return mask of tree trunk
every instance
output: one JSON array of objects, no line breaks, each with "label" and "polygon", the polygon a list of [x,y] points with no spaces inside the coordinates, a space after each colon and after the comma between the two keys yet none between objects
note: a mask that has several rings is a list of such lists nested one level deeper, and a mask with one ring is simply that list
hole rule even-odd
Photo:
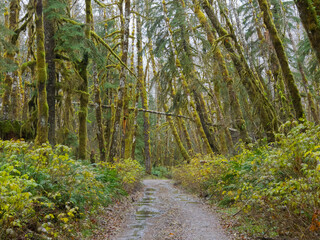
[{"label": "tree trunk", "polygon": [[[188,152],[185,148],[183,144],[176,128],[173,120],[171,116],[167,115],[166,118],[171,130],[177,145],[178,145],[180,152],[185,160],[188,162],[190,161],[190,157]],[[150,40],[149,49],[149,51],[151,59],[153,71],[153,75],[156,76],[157,76],[155,60],[152,47],[151,40],[152,39],[148,39]],[[168,105],[165,103],[163,103],[163,108],[166,113],[169,111]],[[159,79],[157,82],[158,84],[159,92],[161,92],[162,91],[160,81],[159,83]]]},{"label": "tree trunk", "polygon": [[46,81],[47,77],[45,57],[44,31],[43,20],[43,7],[42,0],[36,0],[36,34],[37,44],[36,42],[37,50],[37,60],[36,64],[37,68],[37,80],[38,102],[37,100],[38,112],[37,134],[36,138],[35,143],[40,146],[48,141],[48,109],[46,87]]},{"label": "tree trunk", "polygon": [[[144,80],[143,66],[142,39],[142,34],[141,30],[142,26],[140,18],[138,15],[137,20],[137,38],[138,60],[138,77],[139,85],[141,96],[142,108],[144,109],[148,109],[148,105],[147,94],[146,84]],[[144,147],[146,173],[151,175],[151,162],[150,141],[150,130],[149,113],[144,111],[143,116],[144,122],[143,127],[144,139],[145,149]]]},{"label": "tree trunk", "polygon": [[[20,107],[20,102],[18,105],[18,70],[16,70],[6,74],[4,85],[5,85],[4,90],[2,104],[3,106],[2,111],[4,119],[18,119],[18,115]],[[12,31],[14,31],[18,28],[20,8],[20,0],[10,0],[9,13],[5,12],[5,16],[10,16],[6,21],[8,25],[7,27]],[[12,49],[5,53],[5,57],[12,62],[16,62],[16,50]],[[18,42],[18,35],[14,34],[9,40],[12,45],[17,46]]]},{"label": "tree trunk", "polygon": [[[318,115],[313,98],[311,92],[308,87],[308,80],[306,75],[304,71],[303,64],[299,58],[300,57],[297,57],[298,68],[301,75],[302,80],[302,84],[307,95],[308,102],[312,117],[315,123],[318,125],[320,121]],[[289,37],[293,47],[293,49],[295,56],[298,56],[297,53],[297,48],[293,39],[291,32],[289,32]]]},{"label": "tree trunk", "polygon": [[134,159],[135,159],[135,150],[136,146],[137,138],[136,138],[138,130],[138,125],[137,121],[138,113],[138,106],[140,94],[140,92],[138,88],[136,88],[135,99],[135,106],[133,122],[132,140],[131,158]]},{"label": "tree trunk", "polygon": [[180,61],[177,54],[178,54],[173,37],[173,33],[168,16],[168,11],[167,9],[165,0],[163,2],[163,8],[165,16],[165,19],[167,26],[169,34],[171,50],[175,59],[175,65],[178,71],[180,79],[181,79],[183,88],[185,91],[187,96],[190,97],[190,104],[193,109],[193,116],[196,122],[196,124],[201,135],[206,145],[208,155],[209,154],[210,154],[214,152],[214,151],[218,151],[215,140],[214,141],[214,136],[209,135],[213,132],[208,129],[206,125],[207,123],[204,122],[205,119],[200,117],[200,113],[196,111],[198,110],[196,109],[202,109],[198,106],[197,108],[193,99],[190,95],[191,93],[188,84],[187,80],[182,70]]},{"label": "tree trunk", "polygon": [[[228,33],[221,25],[210,4],[207,0],[201,0],[201,3],[206,13],[212,24],[217,31],[220,37],[223,38],[223,43],[227,50],[230,54],[235,67],[240,77],[242,83],[246,89],[251,102],[257,107],[260,120],[269,141],[271,142],[275,140],[274,132],[277,131],[278,125],[278,121],[273,108],[271,104],[265,95],[259,83],[259,80],[256,79],[249,66],[245,58],[240,46],[237,47],[240,55],[237,55],[235,48],[228,37]],[[233,34],[232,37],[234,39],[237,37]]]},{"label": "tree trunk", "polygon": [[101,104],[100,91],[99,76],[93,76],[94,80],[95,103],[95,107],[97,126],[97,136],[99,147],[100,156],[100,160],[101,162],[105,162],[106,160],[106,154],[105,141],[103,124],[102,117],[102,109]]},{"label": "tree trunk", "polygon": [[[227,85],[230,102],[231,107],[233,112],[236,117],[235,122],[237,129],[240,133],[240,137],[244,142],[249,143],[250,141],[246,127],[246,124],[242,112],[238,98],[234,90],[232,77],[230,75],[226,65],[225,61],[221,52],[218,47],[215,52],[215,56],[217,59],[222,76],[223,79]],[[207,34],[207,38],[210,44],[213,46],[215,42],[215,37],[207,20],[203,12],[201,11],[199,3],[195,0],[193,0],[194,5],[194,11],[201,24],[205,30]]]},{"label": "tree trunk", "polygon": [[295,112],[296,119],[304,118],[304,111],[302,106],[301,99],[298,89],[295,83],[293,75],[290,69],[288,59],[286,55],[285,50],[277,30],[273,22],[272,15],[269,4],[268,4],[267,0],[258,0],[260,7],[261,11],[263,12],[263,16],[264,22],[270,34],[271,39],[277,55],[282,71],[285,82],[289,91]]},{"label": "tree trunk", "polygon": [[295,0],[296,5],[298,9],[301,20],[306,31],[309,39],[317,57],[319,64],[320,62],[320,25],[319,18],[320,8],[319,3],[314,6],[312,2],[314,2],[311,0]]},{"label": "tree trunk", "polygon": [[[118,98],[117,103],[114,123],[113,130],[111,137],[110,147],[108,160],[112,163],[117,154],[117,146],[122,142],[118,139],[118,135],[121,129],[120,127],[121,117],[122,112],[124,104],[124,100],[126,96],[126,68],[122,65],[120,75],[120,85],[118,93]],[[122,22],[123,37],[121,61],[125,64],[127,64],[128,54],[129,31],[130,21],[130,0],[125,0],[125,13],[124,22]],[[123,0],[119,4],[121,12],[122,10],[122,6]]]},{"label": "tree trunk", "polygon": [[[87,159],[87,126],[88,104],[89,100],[88,83],[88,73],[87,69],[89,61],[89,57],[87,51],[83,57],[82,61],[77,64],[77,68],[82,81],[79,87],[80,92],[80,107],[78,115],[79,115],[79,158],[84,160]],[[85,0],[86,12],[86,25],[85,34],[88,39],[90,38],[90,30],[92,26],[93,22],[91,0]]]},{"label": "tree trunk", "polygon": [[[55,33],[55,28],[53,20],[48,17],[49,13],[48,11],[44,16],[44,22],[45,44],[46,52],[47,74],[47,97],[49,112],[49,121],[48,119],[49,127],[48,137],[49,139],[49,143],[54,146],[56,141],[55,135],[56,133],[56,108],[55,104],[56,104],[55,98],[56,90],[56,68],[54,58],[55,60],[55,51],[54,53],[55,45],[55,41],[54,37]],[[50,0],[45,0],[44,5],[45,8],[49,8],[52,3]]]}]

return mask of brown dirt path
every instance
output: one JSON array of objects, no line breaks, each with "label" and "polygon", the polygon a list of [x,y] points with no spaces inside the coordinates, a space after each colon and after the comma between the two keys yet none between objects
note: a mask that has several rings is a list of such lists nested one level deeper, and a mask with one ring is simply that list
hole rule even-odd
[{"label": "brown dirt path", "polygon": [[221,227],[218,218],[210,206],[206,205],[198,198],[185,193],[173,185],[172,181],[168,180],[144,180],[144,196],[136,204],[136,206],[122,226],[118,234],[112,239],[117,240],[134,240],[138,239],[149,240],[164,240],[168,239],[183,240],[228,240],[232,239]]}]

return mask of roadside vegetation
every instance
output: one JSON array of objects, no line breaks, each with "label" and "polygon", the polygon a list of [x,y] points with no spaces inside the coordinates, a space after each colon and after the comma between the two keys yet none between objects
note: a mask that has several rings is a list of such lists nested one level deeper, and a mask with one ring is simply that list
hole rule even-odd
[{"label": "roadside vegetation", "polygon": [[234,228],[238,231],[250,236],[261,237],[267,237],[283,239],[291,238],[306,239],[319,239],[320,233],[320,214],[319,210],[320,204],[320,167],[319,163],[320,147],[320,127],[307,122],[296,126],[286,134],[286,129],[297,123],[290,122],[282,126],[283,133],[277,135],[278,141],[272,144],[261,143],[247,148],[242,147],[239,154],[229,158],[222,156],[198,156],[193,158],[190,164],[184,164],[174,169],[173,178],[187,188],[209,199],[220,206],[223,212],[228,213]]},{"label": "roadside vegetation", "polygon": [[94,218],[106,207],[134,190],[143,174],[143,169],[137,161],[129,159],[112,163],[93,165],[86,161],[78,161],[73,158],[71,149],[62,145],[57,145],[53,150],[49,144],[41,147],[34,147],[32,143],[27,143],[23,141],[0,141],[0,227],[0,239],[78,239],[86,228],[91,228],[94,223]]}]

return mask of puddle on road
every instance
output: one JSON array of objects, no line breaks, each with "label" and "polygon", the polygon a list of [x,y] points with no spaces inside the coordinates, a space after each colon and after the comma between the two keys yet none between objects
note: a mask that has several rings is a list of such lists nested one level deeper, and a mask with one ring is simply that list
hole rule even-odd
[{"label": "puddle on road", "polygon": [[152,188],[146,188],[144,193],[144,197],[136,204],[138,207],[134,217],[134,223],[130,224],[128,227],[130,230],[124,235],[119,238],[116,239],[119,240],[132,240],[141,239],[143,236],[146,226],[150,224],[148,221],[148,219],[158,214],[159,214],[159,210],[155,208],[155,205],[156,197],[152,197],[156,191],[156,189]]}]

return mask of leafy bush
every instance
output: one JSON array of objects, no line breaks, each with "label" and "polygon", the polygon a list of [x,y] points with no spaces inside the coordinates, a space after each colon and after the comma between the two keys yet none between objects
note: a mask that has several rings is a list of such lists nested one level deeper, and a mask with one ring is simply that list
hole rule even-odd
[{"label": "leafy bush", "polygon": [[170,170],[167,167],[163,166],[157,166],[152,168],[152,175],[162,178],[172,178],[172,174]]},{"label": "leafy bush", "polygon": [[109,204],[116,198],[126,194],[123,185],[135,183],[141,178],[141,167],[135,161],[129,160],[120,163],[115,163],[115,167],[110,168],[102,164],[98,167],[94,167],[88,162],[73,160],[70,156],[71,151],[67,146],[57,145],[54,150],[48,145],[44,145],[40,148],[36,148],[29,144],[22,141],[0,141],[0,239],[14,239],[18,238],[29,239],[59,238],[63,235],[68,238],[76,237],[79,219],[86,220],[91,213],[97,212],[100,208]]},{"label": "leafy bush", "polygon": [[295,127],[286,135],[282,134],[277,136],[279,140],[272,146],[267,145],[254,147],[250,150],[243,148],[240,154],[229,159],[219,156],[197,156],[188,164],[177,167],[174,171],[174,178],[184,186],[198,192],[203,196],[207,196],[218,203],[221,207],[238,209],[237,215],[241,224],[246,225],[244,228],[247,233],[272,237],[277,236],[303,236],[303,239],[315,239],[319,237],[320,229],[320,167],[319,163],[320,149],[320,127],[305,122]]},{"label": "leafy bush", "polygon": [[144,174],[144,170],[138,161],[128,158],[130,159],[124,159],[118,160],[120,159],[115,159],[113,163],[100,163],[100,165],[105,166],[116,171],[120,178],[124,188],[127,192],[131,192],[136,188]]}]

